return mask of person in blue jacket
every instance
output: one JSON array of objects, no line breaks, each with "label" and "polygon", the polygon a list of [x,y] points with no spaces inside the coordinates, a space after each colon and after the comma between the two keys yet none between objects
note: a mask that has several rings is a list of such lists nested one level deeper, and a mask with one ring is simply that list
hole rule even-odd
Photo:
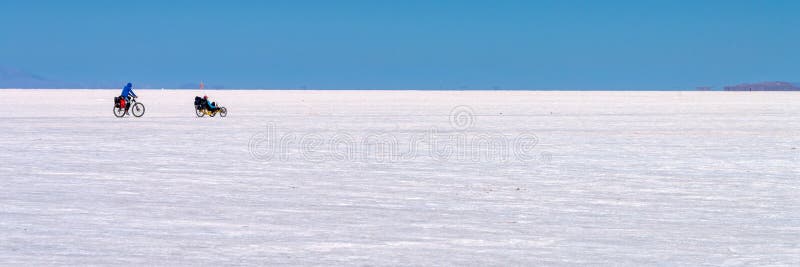
[{"label": "person in blue jacket", "polygon": [[[132,87],[132,83],[127,83],[127,84],[122,90],[120,97],[124,99],[128,103],[130,103],[131,97],[135,97],[134,98],[138,97],[133,91]],[[125,110],[126,108],[126,113],[129,109],[131,105],[126,105]]]},{"label": "person in blue jacket", "polygon": [[204,96],[204,102],[205,102],[207,106],[209,111],[214,112],[219,109],[215,106],[215,102],[212,102],[208,100],[208,96]]},{"label": "person in blue jacket", "polygon": [[133,91],[132,87],[132,83],[127,83],[127,85],[122,89],[121,96],[129,100],[131,96],[134,97],[138,97]]}]

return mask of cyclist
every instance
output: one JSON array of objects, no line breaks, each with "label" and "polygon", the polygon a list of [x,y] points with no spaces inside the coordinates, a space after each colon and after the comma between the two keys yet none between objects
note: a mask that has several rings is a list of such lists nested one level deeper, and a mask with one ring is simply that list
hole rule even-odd
[{"label": "cyclist", "polygon": [[[133,98],[139,97],[133,92],[132,83],[129,82],[122,90],[120,97],[126,102],[130,102],[131,97],[135,97]],[[125,105],[126,113],[129,109],[130,105]]]},{"label": "cyclist", "polygon": [[215,112],[220,108],[216,107],[215,102],[208,101],[208,97],[206,96],[204,96],[204,102],[205,102],[207,106],[209,111],[213,113],[214,112]]}]

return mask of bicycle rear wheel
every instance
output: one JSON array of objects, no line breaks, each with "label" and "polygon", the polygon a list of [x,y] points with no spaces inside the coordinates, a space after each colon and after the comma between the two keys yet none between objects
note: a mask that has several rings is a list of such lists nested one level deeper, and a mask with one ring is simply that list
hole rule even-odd
[{"label": "bicycle rear wheel", "polygon": [[114,107],[113,110],[114,115],[119,118],[124,117],[124,116],[126,113],[125,109],[124,108]]}]

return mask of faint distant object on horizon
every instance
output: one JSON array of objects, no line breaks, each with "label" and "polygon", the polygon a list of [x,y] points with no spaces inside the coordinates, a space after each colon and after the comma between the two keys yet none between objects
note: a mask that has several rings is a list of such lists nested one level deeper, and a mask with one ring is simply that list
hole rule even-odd
[{"label": "faint distant object on horizon", "polygon": [[180,85],[173,89],[190,89],[195,90],[199,89],[203,90],[206,89],[215,90],[219,90],[226,89],[226,87],[222,85],[209,85],[204,83],[206,82],[202,82],[198,83],[184,83]]},{"label": "faint distant object on horizon", "polygon": [[713,91],[713,87],[709,86],[700,86],[695,88],[696,91]]},{"label": "faint distant object on horizon", "polygon": [[773,82],[764,82],[756,83],[742,84],[730,86],[725,86],[723,91],[800,91],[800,87],[788,82],[775,81]]}]

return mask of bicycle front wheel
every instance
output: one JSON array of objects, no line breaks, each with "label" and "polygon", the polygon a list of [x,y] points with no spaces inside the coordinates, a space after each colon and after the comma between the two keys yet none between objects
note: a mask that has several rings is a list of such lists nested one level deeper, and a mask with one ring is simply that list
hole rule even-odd
[{"label": "bicycle front wheel", "polygon": [[141,103],[135,103],[132,108],[131,106],[132,113],[135,117],[139,117],[143,116],[145,112],[145,108],[143,104]]}]

